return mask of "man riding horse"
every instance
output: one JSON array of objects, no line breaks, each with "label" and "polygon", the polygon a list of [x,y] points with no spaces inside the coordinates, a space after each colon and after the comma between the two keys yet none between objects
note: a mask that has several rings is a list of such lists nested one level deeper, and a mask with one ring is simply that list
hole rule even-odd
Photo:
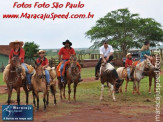
[{"label": "man riding horse", "polygon": [[[63,47],[59,50],[59,54],[58,52],[60,62],[62,62],[61,66],[60,67],[60,72],[61,82],[64,83],[65,82],[63,74],[63,70],[65,65],[65,61],[66,63],[69,59],[70,61],[70,56],[72,55],[76,55],[75,51],[72,47],[71,48],[72,44],[69,40],[65,40],[67,41],[63,42],[64,47]],[[80,76],[79,82],[83,80],[81,78]],[[79,64],[77,64],[79,68],[80,70],[80,68]]]},{"label": "man riding horse", "polygon": [[38,57],[36,61],[38,65],[40,62],[42,67],[42,68],[45,72],[46,79],[48,88],[49,91],[50,79],[50,75],[48,70],[46,69],[49,65],[48,59],[45,57],[45,52],[47,52],[43,50],[39,50],[38,55],[39,53],[39,59]]},{"label": "man riding horse", "polygon": [[[112,62],[113,56],[114,51],[111,45],[108,45],[108,41],[106,40],[104,40],[103,45],[104,46],[100,47],[100,58],[95,68],[95,79],[98,80],[99,78],[99,74],[98,73],[100,69],[101,65],[101,62],[106,63],[110,63],[111,60]],[[113,70],[112,71],[116,78],[116,81],[120,82],[118,81],[119,79],[118,74],[117,73],[115,69]]]},{"label": "man riding horse", "polygon": [[[28,69],[26,64],[24,62],[25,52],[23,48],[21,47],[25,44],[21,41],[15,40],[17,41],[10,42],[9,47],[10,45],[11,50],[9,56],[9,63],[6,67],[4,73],[5,74],[6,74],[5,76],[8,74],[8,71],[10,67],[10,63],[12,59],[14,56],[19,57],[21,61],[20,64],[21,62],[21,68],[22,72],[21,75],[23,80],[26,76],[28,83],[28,88],[31,89],[31,78],[32,74],[30,72],[29,74],[29,69]],[[5,79],[4,77],[4,82],[5,80]]]}]

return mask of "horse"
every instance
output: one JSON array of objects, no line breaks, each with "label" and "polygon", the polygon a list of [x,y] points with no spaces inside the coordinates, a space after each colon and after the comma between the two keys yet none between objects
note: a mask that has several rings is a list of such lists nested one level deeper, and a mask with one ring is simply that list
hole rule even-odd
[{"label": "horse", "polygon": [[[4,77],[7,85],[8,91],[8,100],[7,102],[9,106],[11,102],[11,100],[12,90],[15,89],[17,93],[17,104],[20,105],[20,89],[22,86],[24,90],[26,95],[26,104],[28,104],[28,91],[26,82],[26,78],[25,77],[23,78],[21,74],[22,72],[22,66],[20,64],[20,58],[17,56],[13,56],[13,57],[10,61],[8,76],[3,76],[3,79]],[[6,75],[5,73],[2,75]]]},{"label": "horse", "polygon": [[[44,107],[44,111],[46,111],[46,108],[49,103],[49,93],[47,87],[46,77],[45,76],[44,71],[41,66],[41,64],[42,62],[39,63],[35,62],[35,73],[33,75],[31,80],[32,84],[33,102],[34,106],[36,107],[35,97],[36,99],[37,97],[37,106],[36,111],[40,110],[39,109],[39,92],[43,92],[43,97]],[[50,88],[51,92],[54,96],[54,104],[56,104],[55,91],[54,85],[51,85]]]},{"label": "horse", "polygon": [[[146,59],[146,60],[136,65],[135,69],[133,73],[133,94],[135,94],[135,90],[139,96],[140,94],[140,90],[139,92],[140,84],[141,79],[145,78],[144,77],[143,73],[146,67],[147,68],[151,70],[155,70],[156,69],[151,63],[149,59]],[[128,81],[127,74],[125,67],[119,67],[118,69],[117,67],[117,72],[120,79],[126,79],[126,83],[125,92],[127,92]],[[138,88],[136,88],[136,83],[137,81]],[[120,91],[122,92],[122,88]]]},{"label": "horse", "polygon": [[58,82],[59,80],[58,84],[60,91],[60,97],[62,100],[62,93],[65,99],[66,99],[65,94],[66,83],[68,86],[68,102],[70,102],[71,86],[72,83],[74,83],[74,94],[73,98],[75,102],[76,100],[76,90],[79,80],[80,76],[80,72],[78,67],[77,64],[77,59],[75,55],[71,55],[70,59],[70,63],[66,66],[66,69],[64,77],[65,81],[64,83],[61,82],[61,78],[59,76],[58,78]]},{"label": "horse", "polygon": [[113,70],[115,70],[115,68],[109,63],[102,63],[100,69],[100,73],[101,87],[101,91],[100,100],[103,100],[104,94],[104,83],[107,82],[107,84],[110,88],[111,86],[111,92],[113,99],[113,101],[116,101],[115,95],[114,95],[116,90],[117,92],[119,88],[122,84],[123,82],[123,80],[119,82],[116,82],[116,78],[114,74],[113,75]]}]

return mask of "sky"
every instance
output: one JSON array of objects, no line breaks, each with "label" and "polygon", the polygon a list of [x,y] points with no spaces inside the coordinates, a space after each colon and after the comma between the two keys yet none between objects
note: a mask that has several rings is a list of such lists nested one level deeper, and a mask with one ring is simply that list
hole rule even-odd
[{"label": "sky", "polygon": [[[62,47],[62,42],[68,39],[73,43],[73,48],[87,48],[92,45],[91,40],[85,36],[85,32],[91,29],[91,27],[95,26],[96,22],[99,18],[103,17],[109,12],[119,9],[123,8],[127,8],[133,13],[139,13],[140,17],[147,18],[147,17],[154,18],[155,20],[163,25],[163,12],[162,8],[163,2],[162,0],[81,0],[81,3],[85,4],[84,8],[76,8],[72,9],[68,8],[55,9],[49,8],[13,8],[14,1],[20,4],[24,2],[29,4],[33,4],[36,2],[42,3],[45,2],[51,4],[54,2],[58,2],[66,4],[68,2],[74,3],[78,4],[79,0],[16,0],[1,0],[0,3],[0,45],[6,45],[10,42],[16,40],[27,42],[31,42],[33,41],[40,46],[41,49],[51,49],[58,48]],[[43,21],[38,19],[34,20],[35,19],[3,19],[3,14],[21,14],[22,12],[35,13],[33,14],[40,13],[50,13],[54,12],[60,14],[69,12],[72,13],[79,13],[77,14],[83,13],[88,14],[86,13],[90,12],[95,15],[93,19],[72,19],[64,20],[66,19],[47,20]]]}]

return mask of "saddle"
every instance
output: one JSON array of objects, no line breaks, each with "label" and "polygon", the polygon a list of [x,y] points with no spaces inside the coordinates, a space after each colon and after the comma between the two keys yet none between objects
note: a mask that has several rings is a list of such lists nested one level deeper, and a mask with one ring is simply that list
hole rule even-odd
[{"label": "saddle", "polygon": [[[131,67],[130,69],[131,73],[130,71],[130,75],[132,82],[134,79],[134,75],[133,77],[134,73],[135,67]],[[128,79],[128,77],[127,68],[124,68],[122,72],[123,77]]]},{"label": "saddle", "polygon": [[[70,63],[69,59],[68,62],[67,60],[64,64],[62,75],[63,77],[65,75],[66,71],[67,68]],[[60,77],[61,76],[60,72],[60,68],[62,63],[61,61],[57,67],[56,72],[57,70],[57,77]],[[81,71],[81,67],[78,61],[77,63],[76,63],[79,69],[79,71]]]}]

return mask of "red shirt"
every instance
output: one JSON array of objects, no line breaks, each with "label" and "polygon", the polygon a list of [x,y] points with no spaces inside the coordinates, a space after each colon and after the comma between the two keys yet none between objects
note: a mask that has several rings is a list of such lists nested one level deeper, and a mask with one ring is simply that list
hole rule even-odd
[{"label": "red shirt", "polygon": [[[41,66],[45,66],[45,65],[49,64],[48,61],[47,57],[46,59],[45,57],[41,64]],[[38,63],[42,62],[41,61],[41,59],[39,58],[35,61]]]},{"label": "red shirt", "polygon": [[64,47],[62,48],[61,48],[58,54],[59,55],[61,56],[62,54],[62,59],[65,60],[69,60],[70,58],[71,53],[72,54],[75,55],[75,50],[73,48],[67,49]]},{"label": "red shirt", "polygon": [[18,55],[21,59],[21,63],[24,63],[24,60],[25,52],[21,47],[17,53],[15,50],[16,49],[12,49],[10,52],[9,59],[13,59],[11,58],[15,55]]},{"label": "red shirt", "polygon": [[132,63],[132,59],[128,59],[127,57],[125,64],[125,67],[131,66],[133,62]]}]

